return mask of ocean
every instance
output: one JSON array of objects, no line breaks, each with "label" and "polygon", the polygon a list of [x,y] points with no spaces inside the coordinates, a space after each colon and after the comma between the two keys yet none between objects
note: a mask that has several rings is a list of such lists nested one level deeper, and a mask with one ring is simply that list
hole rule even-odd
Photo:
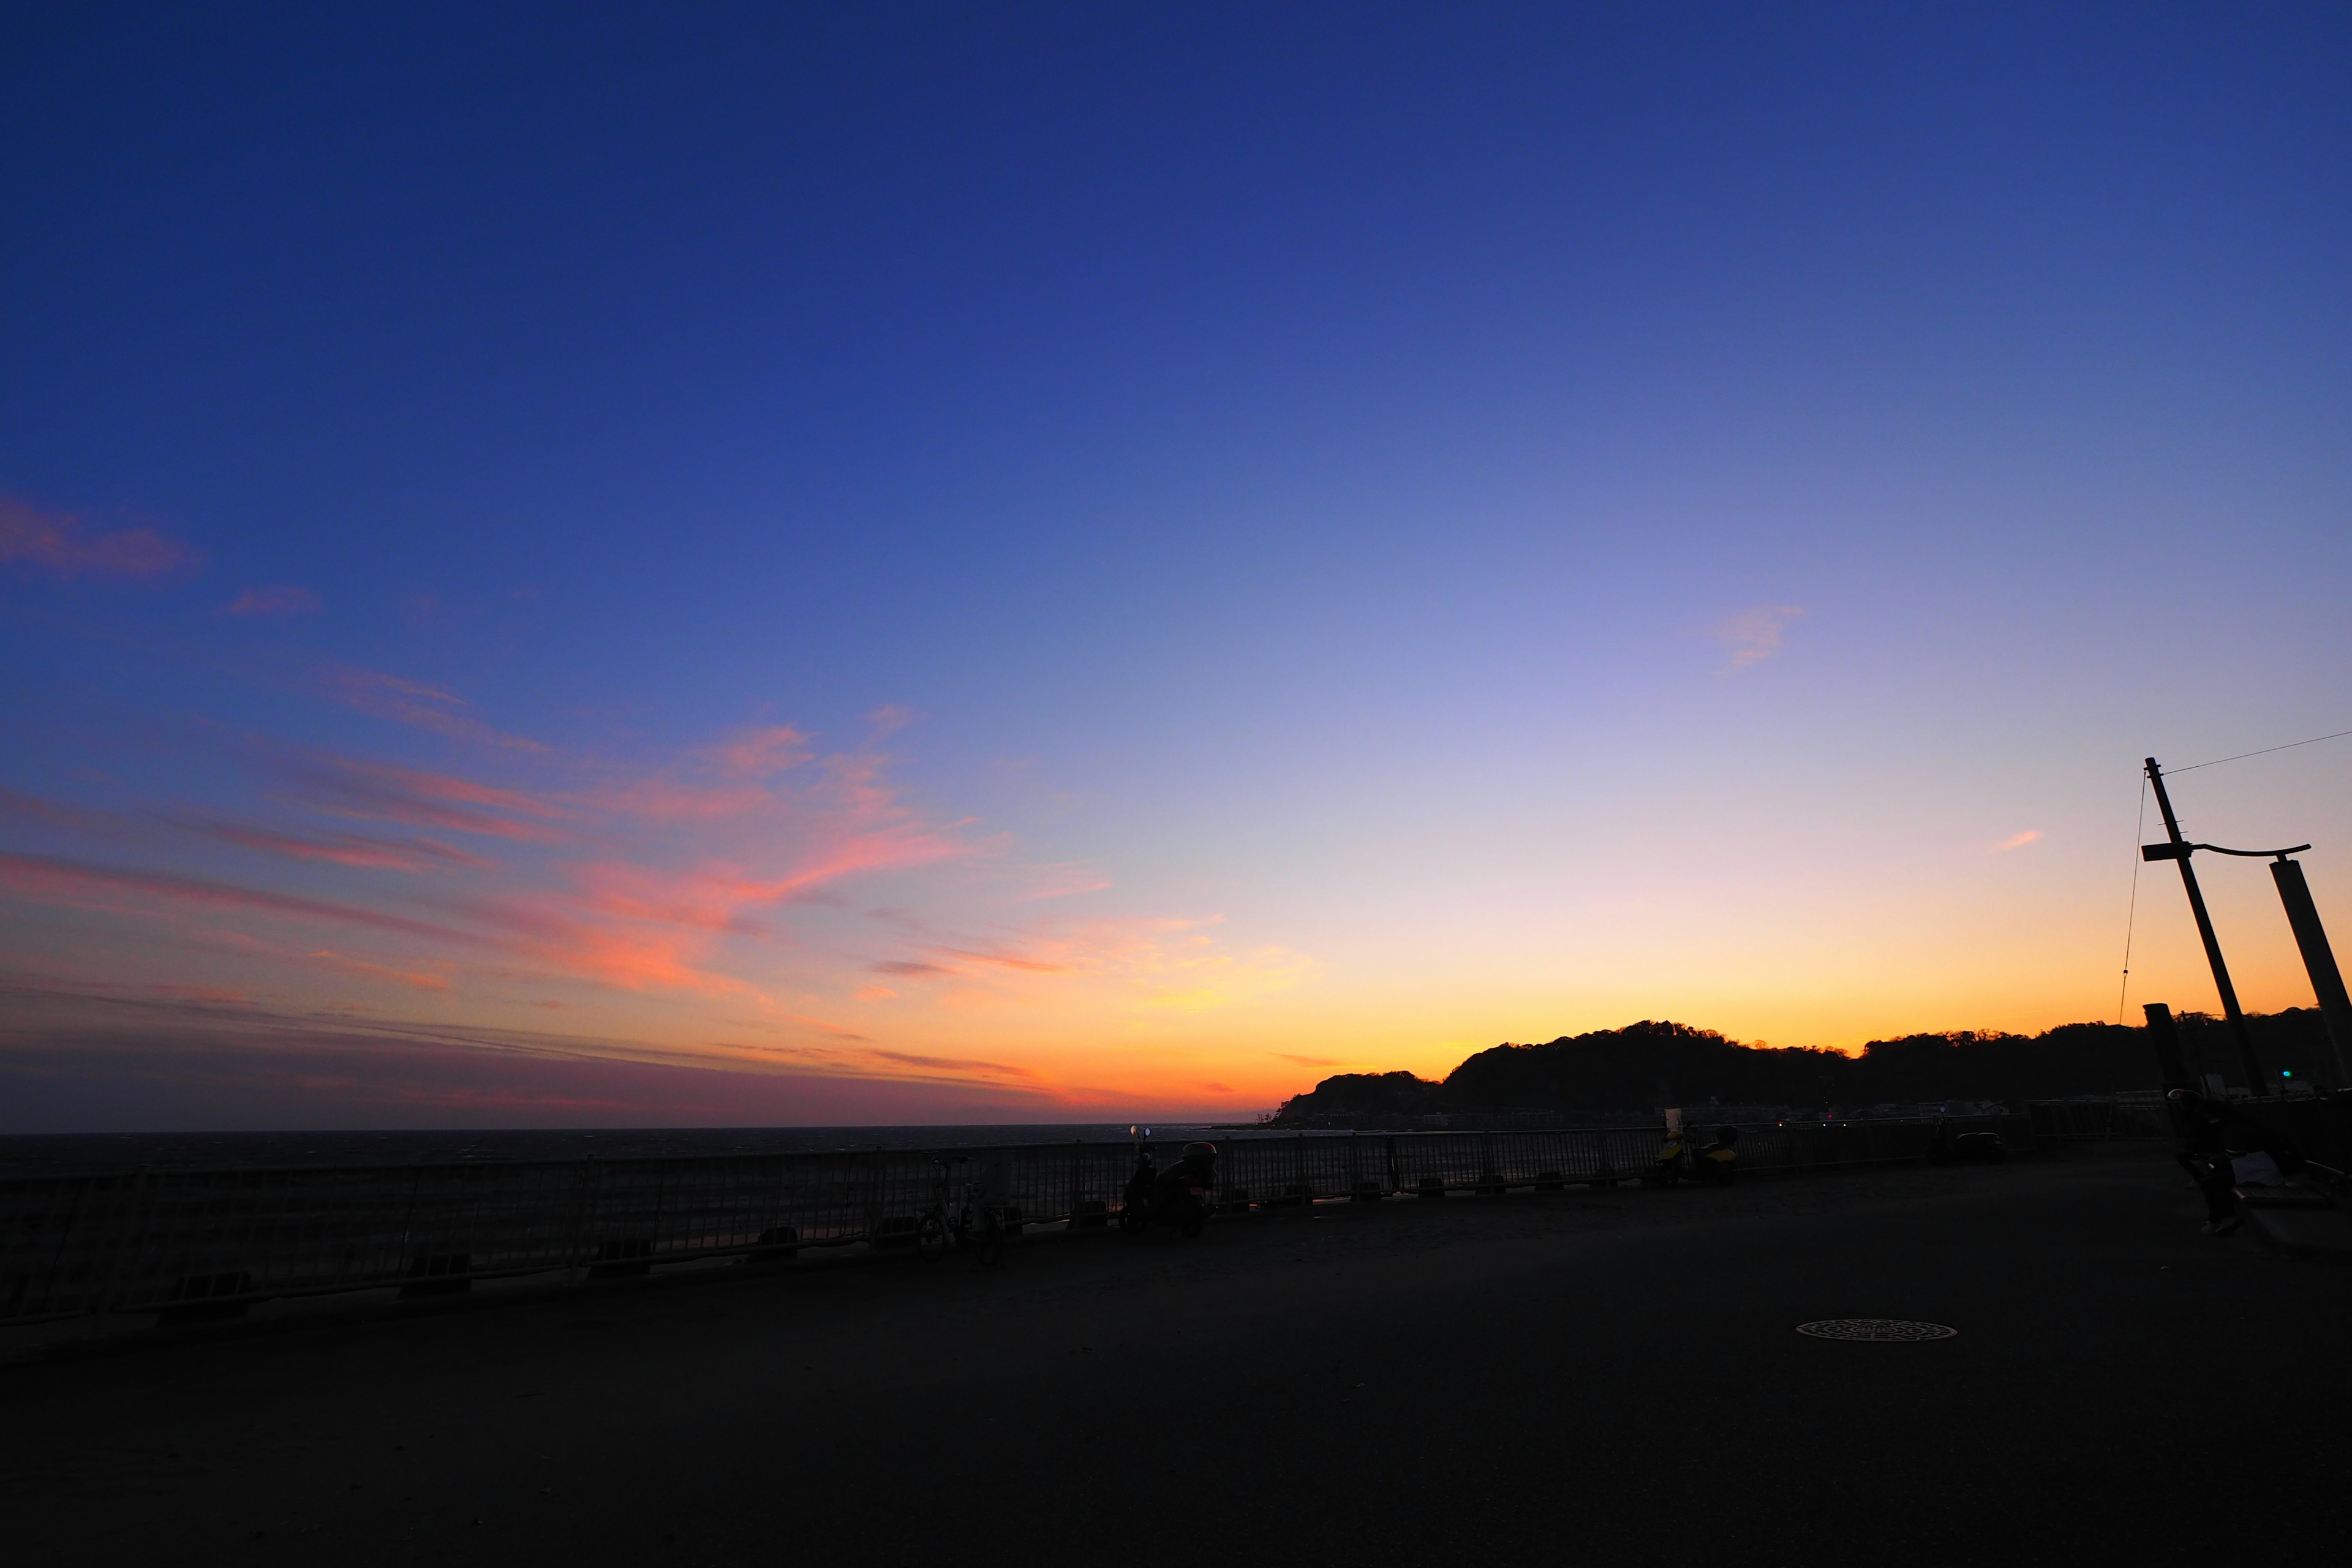
[{"label": "ocean", "polygon": [[[226,1169],[396,1166],[477,1162],[525,1162],[900,1149],[984,1147],[1075,1142],[1129,1143],[1129,1124],[1046,1123],[1017,1125],[457,1131],[383,1131],[0,1135],[0,1178],[152,1169]],[[1152,1143],[1171,1147],[1191,1138],[1227,1139],[1267,1135],[1274,1130],[1152,1122]]]}]

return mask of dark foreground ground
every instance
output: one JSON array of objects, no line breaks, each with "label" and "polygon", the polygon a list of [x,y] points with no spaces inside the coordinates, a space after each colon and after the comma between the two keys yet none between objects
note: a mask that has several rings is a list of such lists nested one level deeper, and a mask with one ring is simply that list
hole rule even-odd
[{"label": "dark foreground ground", "polygon": [[[1638,1192],[1350,1206],[1227,1225],[1194,1244],[1025,1237],[997,1273],[898,1259],[705,1284],[622,1286],[499,1307],[205,1338],[0,1369],[0,1554],[12,1563],[2312,1563],[2352,1562],[2345,1480],[2352,1453],[2352,1274],[2197,1237],[2200,1205],[2160,1152],[2145,1146],[2044,1157],[2001,1168],[1796,1178],[1726,1192]],[[1821,1342],[1792,1331],[1801,1321],[1848,1315],[1922,1319],[1958,1328],[1958,1339],[1917,1344]]]}]

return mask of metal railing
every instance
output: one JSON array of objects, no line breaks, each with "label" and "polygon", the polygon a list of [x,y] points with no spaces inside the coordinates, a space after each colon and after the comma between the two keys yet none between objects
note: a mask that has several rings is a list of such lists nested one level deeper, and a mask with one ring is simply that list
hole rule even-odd
[{"label": "metal railing", "polygon": [[2144,1090],[2105,1096],[2027,1102],[2026,1110],[2037,1138],[2045,1142],[2079,1142],[2171,1137],[2174,1131],[2163,1090]]},{"label": "metal railing", "polygon": [[[782,1261],[805,1247],[911,1243],[918,1217],[931,1205],[940,1160],[978,1161],[1008,1225],[1108,1226],[1135,1161],[1130,1144],[1076,1142],[982,1150],[870,1152],[253,1170],[163,1170],[0,1179],[0,1324],[158,1313],[166,1321],[221,1314],[261,1300],[392,1288],[415,1296],[466,1289],[474,1281],[559,1271],[586,1280],[647,1273],[656,1266],[724,1258]],[[1222,1144],[1215,1202],[1227,1214],[1328,1200],[1551,1189],[1633,1179],[1656,1159],[1656,1128],[1606,1128],[1244,1137]],[[1744,1127],[1740,1170],[1762,1173],[1916,1160],[1926,1152],[1937,1122],[1923,1119]],[[1998,1130],[2011,1148],[2032,1148],[2038,1123],[2024,1117],[1952,1118],[1951,1131]]]}]

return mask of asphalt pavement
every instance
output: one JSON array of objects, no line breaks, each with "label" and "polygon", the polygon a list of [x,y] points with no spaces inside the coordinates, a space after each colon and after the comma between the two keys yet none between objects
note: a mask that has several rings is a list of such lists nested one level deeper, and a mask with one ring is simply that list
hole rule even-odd
[{"label": "asphalt pavement", "polygon": [[[552,1294],[512,1303],[179,1336],[0,1369],[0,1495],[11,1562],[226,1563],[2341,1563],[2352,1559],[2344,1489],[2352,1349],[2352,1273],[2198,1236],[2199,1200],[2158,1147],[2133,1144],[2022,1159],[1995,1169],[1906,1169],[1754,1182],[1730,1191],[1615,1191],[1336,1205],[1216,1225],[1198,1242],[1045,1235],[1018,1238],[1001,1270],[900,1258]],[[1939,1323],[1956,1334],[1917,1343],[1822,1341],[1798,1325],[1852,1317]]]}]

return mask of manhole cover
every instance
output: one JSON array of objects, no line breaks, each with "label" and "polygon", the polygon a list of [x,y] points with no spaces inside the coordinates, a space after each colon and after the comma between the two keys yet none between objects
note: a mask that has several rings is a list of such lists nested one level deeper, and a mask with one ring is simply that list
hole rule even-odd
[{"label": "manhole cover", "polygon": [[1832,1340],[1882,1342],[1914,1342],[1939,1340],[1957,1336],[1957,1330],[1939,1324],[1899,1320],[1860,1319],[1837,1319],[1819,1321],[1800,1325],[1797,1331],[1810,1336]]}]

